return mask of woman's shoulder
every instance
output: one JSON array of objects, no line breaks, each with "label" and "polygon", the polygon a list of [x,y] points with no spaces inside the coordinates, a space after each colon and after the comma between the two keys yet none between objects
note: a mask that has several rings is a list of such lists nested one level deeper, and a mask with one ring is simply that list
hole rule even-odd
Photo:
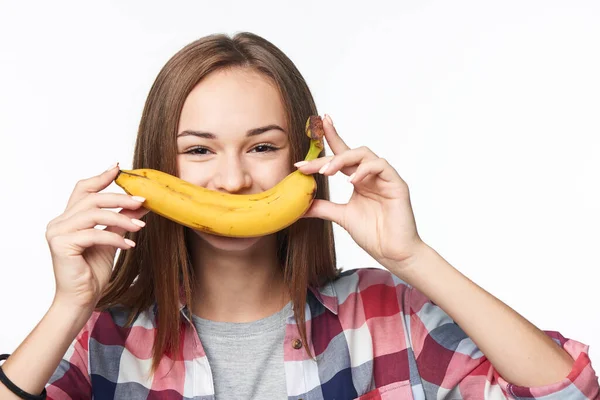
[{"label": "woman's shoulder", "polygon": [[323,303],[330,309],[336,309],[340,307],[361,307],[373,310],[372,315],[392,315],[400,312],[407,314],[420,313],[427,309],[438,309],[435,303],[411,285],[383,267],[363,267],[354,269],[342,270],[335,279],[322,286],[319,291],[319,295]]},{"label": "woman's shoulder", "polygon": [[156,321],[154,316],[153,307],[134,313],[131,308],[119,304],[102,309],[95,310],[80,333],[80,337],[85,336],[87,340],[94,339],[95,342],[102,345],[120,345],[124,346],[129,337],[130,341],[132,335],[138,339],[153,336],[153,332],[156,328]]},{"label": "woman's shoulder", "polygon": [[401,283],[407,285],[407,283],[403,281],[395,275],[388,270],[382,267],[360,267],[358,268],[343,270],[338,274],[338,276],[334,282],[336,282],[351,279],[355,279],[360,278],[365,282],[369,280],[382,280],[387,281],[391,279],[397,283],[395,284]]},{"label": "woman's shoulder", "polygon": [[392,291],[396,293],[410,288],[410,285],[386,269],[374,267],[364,267],[353,269],[345,270],[340,273],[336,279],[330,282],[332,289],[341,300],[345,299],[347,296],[359,293],[362,295],[378,292],[388,292]]},{"label": "woman's shoulder", "polygon": [[364,267],[341,271],[336,278],[322,285],[317,291],[313,291],[320,303],[335,314],[342,314],[352,309],[361,308],[369,316],[391,315],[399,313],[403,305],[403,299],[410,286],[405,282],[386,269],[374,267]]}]

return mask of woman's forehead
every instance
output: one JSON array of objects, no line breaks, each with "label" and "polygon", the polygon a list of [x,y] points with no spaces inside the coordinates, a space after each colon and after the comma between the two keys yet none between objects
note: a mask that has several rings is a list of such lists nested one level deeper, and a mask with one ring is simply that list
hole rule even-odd
[{"label": "woman's forehead", "polygon": [[210,131],[218,128],[227,130],[228,127],[237,131],[241,129],[245,131],[269,124],[285,124],[286,116],[285,109],[278,91],[272,82],[267,77],[253,71],[237,69],[217,71],[212,73],[202,80],[190,93],[186,99],[180,118],[180,131],[187,129],[205,130]]}]

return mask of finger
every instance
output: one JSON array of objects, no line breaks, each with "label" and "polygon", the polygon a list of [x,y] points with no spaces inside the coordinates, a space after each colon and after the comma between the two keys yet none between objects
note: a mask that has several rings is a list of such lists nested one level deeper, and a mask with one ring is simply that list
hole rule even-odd
[{"label": "finger", "polygon": [[79,202],[71,206],[68,210],[64,212],[62,217],[57,220],[61,220],[69,218],[74,215],[83,211],[94,208],[117,208],[136,209],[140,208],[145,200],[143,197],[135,196],[131,196],[126,194],[114,193],[90,193],[79,201]]},{"label": "finger", "polygon": [[307,174],[312,174],[318,172],[322,167],[330,162],[335,156],[325,156],[309,161],[300,161],[293,164],[304,173]]},{"label": "finger", "polygon": [[[52,242],[52,246],[56,254],[60,254],[68,257],[81,255],[85,249],[99,245],[104,245],[111,246],[125,250],[135,247],[135,242],[125,238],[115,233],[93,228],[56,237]],[[62,251],[55,251],[58,249],[65,249]]]},{"label": "finger", "polygon": [[378,157],[368,148],[364,146],[359,148],[350,150],[335,156],[329,163],[329,165],[325,166],[318,171],[327,176],[332,176],[340,171],[346,175],[350,175],[355,172],[360,165],[371,160],[376,160]]},{"label": "finger", "polygon": [[359,148],[348,150],[340,154],[329,158],[323,157],[324,161],[319,159],[306,164],[300,165],[301,171],[306,174],[310,174],[318,172],[327,176],[331,176],[340,171],[346,175],[350,175],[356,171],[358,165],[368,160],[377,159],[377,156],[368,148],[363,146]]},{"label": "finger", "polygon": [[77,203],[83,198],[90,193],[98,192],[109,186],[116,177],[118,171],[119,171],[118,163],[99,175],[89,178],[81,180],[77,183],[67,203],[67,210],[72,206]]},{"label": "finger", "polygon": [[141,207],[135,210],[128,210],[124,209],[118,212],[130,218],[142,219],[140,218],[142,218],[150,212],[150,210],[143,207]]},{"label": "finger", "polygon": [[[151,210],[141,207],[136,210],[122,210],[119,212],[129,218],[134,219],[140,220]],[[116,226],[109,226],[104,230],[116,233],[123,236],[126,232],[126,230],[120,227]],[[147,221],[143,221],[144,223]]]},{"label": "finger", "polygon": [[74,232],[93,228],[100,224],[106,227],[112,226],[120,228],[124,231],[138,231],[146,224],[141,221],[130,218],[120,213],[107,210],[98,209],[82,213],[77,214],[53,226],[48,233],[49,238],[68,234]]},{"label": "finger", "polygon": [[323,119],[323,126],[326,140],[329,146],[334,154],[340,154],[350,149],[348,145],[344,142],[337,132],[336,128],[334,127],[332,119],[329,115],[325,114],[325,116]]},{"label": "finger", "polygon": [[377,158],[360,164],[356,170],[355,173],[350,176],[349,183],[356,184],[362,181],[369,176],[375,176],[387,182],[391,182],[395,179],[400,178],[396,172],[386,160],[382,158]]},{"label": "finger", "polygon": [[301,218],[319,218],[327,220],[334,222],[343,227],[344,227],[343,220],[344,212],[346,204],[340,204],[329,201],[330,200],[315,199],[311,205],[309,209]]}]

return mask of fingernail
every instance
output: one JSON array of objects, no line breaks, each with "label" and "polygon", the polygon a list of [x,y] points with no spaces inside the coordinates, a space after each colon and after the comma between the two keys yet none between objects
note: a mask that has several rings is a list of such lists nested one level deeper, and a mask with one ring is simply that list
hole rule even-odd
[{"label": "fingernail", "polygon": [[347,180],[348,182],[352,182],[353,179],[356,175],[356,173],[352,173],[348,178]]},{"label": "fingernail", "polygon": [[309,163],[307,162],[309,161],[299,161],[294,164],[294,166],[299,167],[303,166]]},{"label": "fingernail", "polygon": [[112,170],[118,166],[119,165],[118,161],[117,163],[112,164],[105,172],[111,171]]},{"label": "fingernail", "polygon": [[138,226],[143,227],[147,224],[145,222],[138,219],[132,218],[131,220],[133,224],[137,225]]},{"label": "fingernail", "polygon": [[131,198],[136,201],[143,203],[146,199],[144,197],[136,196],[132,196]]},{"label": "fingernail", "polygon": [[331,118],[328,114],[325,114],[325,117],[326,119],[329,123],[330,124],[333,126],[333,122]]},{"label": "fingernail", "polygon": [[327,163],[321,167],[322,168],[318,171],[321,175],[322,174],[326,171],[330,164],[329,162]]},{"label": "fingernail", "polygon": [[135,242],[129,239],[126,238],[124,239],[125,243],[126,243],[132,247],[135,247],[136,243],[135,245]]}]

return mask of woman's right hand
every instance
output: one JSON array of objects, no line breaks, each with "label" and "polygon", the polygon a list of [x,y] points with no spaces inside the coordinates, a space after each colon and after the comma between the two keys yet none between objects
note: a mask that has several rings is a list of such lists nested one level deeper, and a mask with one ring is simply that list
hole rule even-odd
[{"label": "woman's right hand", "polygon": [[[65,212],[54,219],[47,225],[46,236],[51,254],[56,282],[55,303],[67,304],[84,310],[93,311],[110,279],[117,248],[126,250],[136,246],[133,242],[123,237],[126,231],[139,231],[144,223],[138,220],[149,211],[142,207],[144,199],[118,193],[97,193],[110,185],[117,175],[119,169],[116,165],[103,173],[78,182],[70,197]],[[119,213],[102,208],[123,208]],[[97,225],[105,225],[105,229],[94,228]]]}]

